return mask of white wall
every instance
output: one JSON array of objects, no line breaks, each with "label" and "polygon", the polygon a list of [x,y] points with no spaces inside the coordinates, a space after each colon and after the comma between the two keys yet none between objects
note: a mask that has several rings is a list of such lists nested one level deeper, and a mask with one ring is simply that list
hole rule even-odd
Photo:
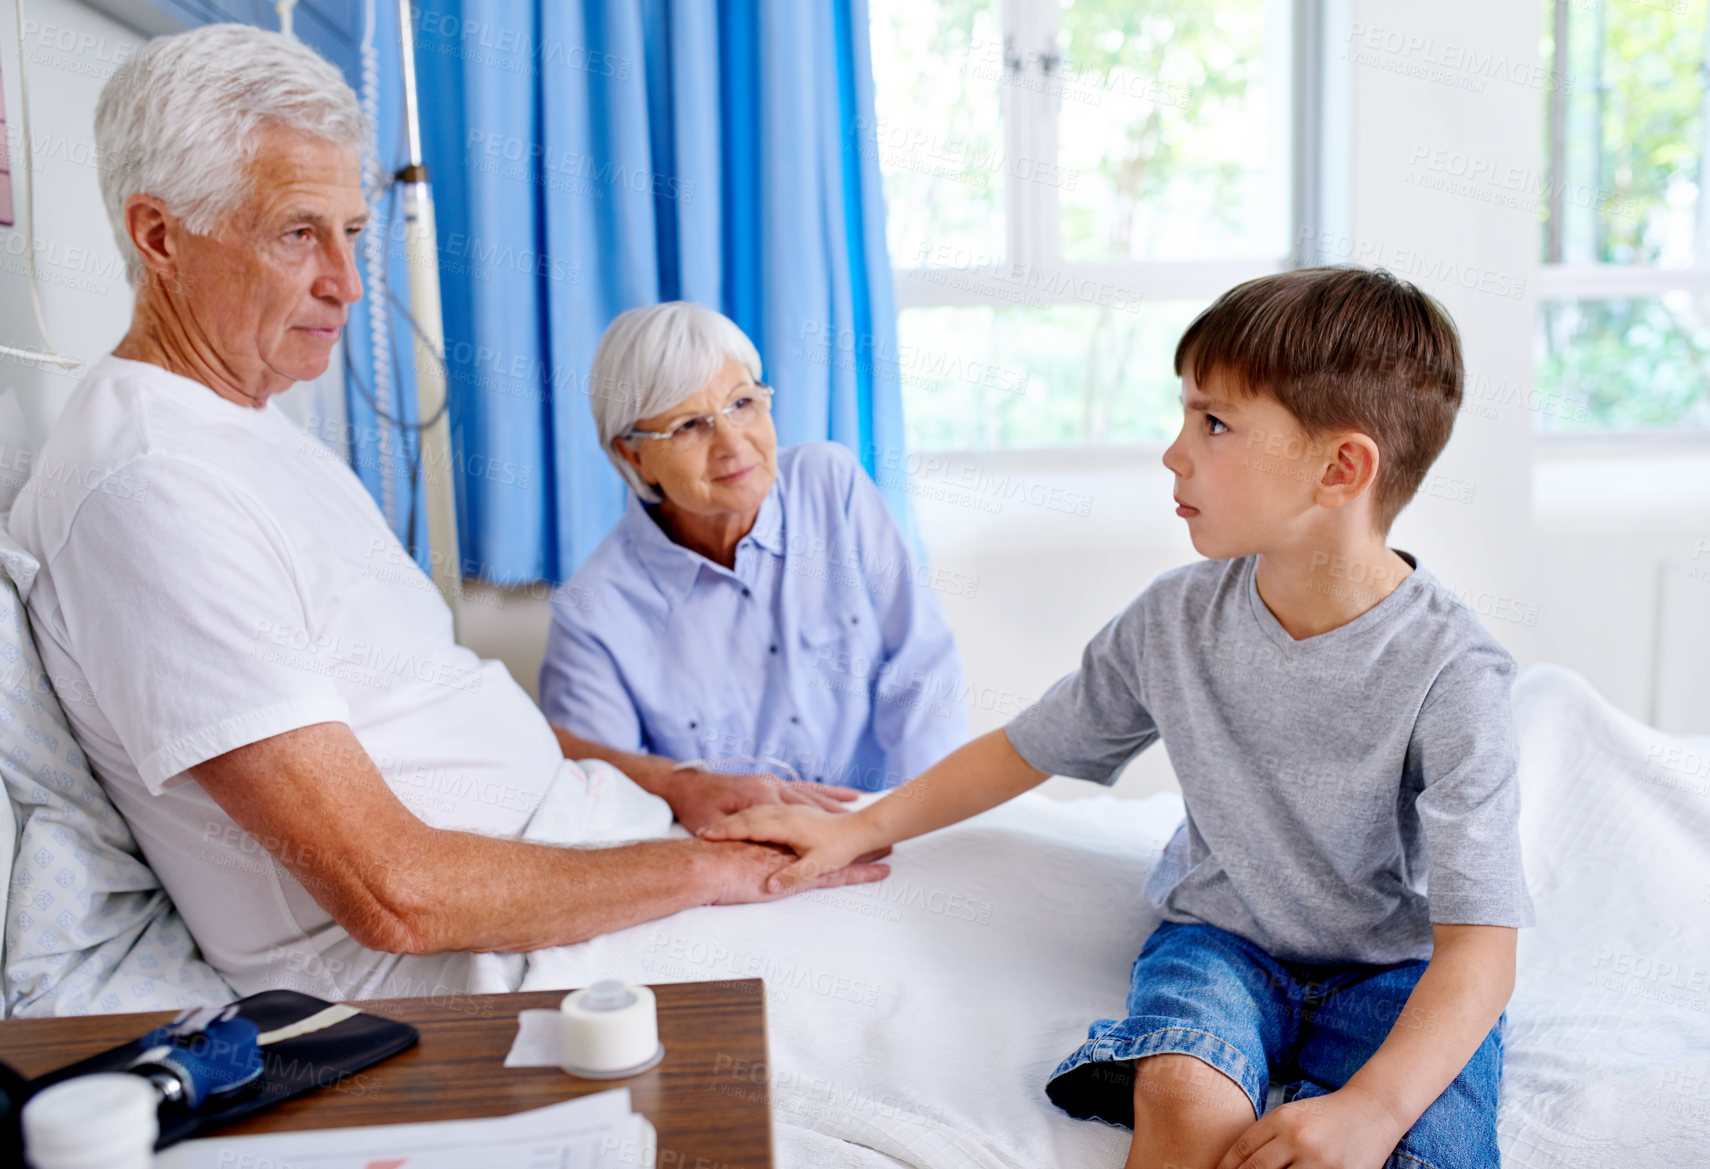
[{"label": "white wall", "polygon": [[[34,227],[39,290],[47,329],[58,352],[89,362],[110,351],[129,325],[133,299],[99,193],[92,128],[95,104],[104,81],[143,41],[138,33],[75,0],[26,0],[25,44],[37,210]],[[14,227],[0,229],[0,344],[40,349],[24,267],[29,248],[24,211],[24,137],[15,10],[7,0],[0,0],[0,73],[4,74],[8,149],[16,208]],[[26,477],[30,460],[76,383],[79,373],[0,357],[0,512]],[[313,411],[331,420],[323,433],[340,433],[344,407],[338,353],[327,375],[316,384],[304,384],[278,399],[284,410],[301,420]]]},{"label": "white wall", "polygon": [[[36,255],[43,308],[51,339],[62,353],[88,361],[109,350],[124,332],[130,316],[131,296],[98,193],[92,128],[93,111],[101,83],[141,43],[137,34],[71,0],[27,0],[26,46],[36,198]],[[24,268],[30,245],[24,230],[24,147],[16,18],[11,4],[0,0],[0,72],[4,73],[8,148],[17,214],[15,226],[0,231],[0,343],[39,349]],[[75,386],[76,374],[33,367],[0,357],[0,398],[15,402],[25,430],[0,437],[7,445],[0,467],[15,489],[20,448],[31,452]]]},{"label": "white wall", "polygon": [[1622,710],[1669,731],[1710,733],[1710,453],[1701,446],[1610,442],[1541,450],[1534,468],[1534,507],[1522,588],[1539,613],[1536,625],[1513,630],[1512,641],[1522,663],[1548,659],[1582,672]]}]

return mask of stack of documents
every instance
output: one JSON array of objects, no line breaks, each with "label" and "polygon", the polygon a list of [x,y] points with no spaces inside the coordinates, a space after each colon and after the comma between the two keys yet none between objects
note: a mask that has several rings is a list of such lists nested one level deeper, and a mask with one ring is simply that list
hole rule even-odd
[{"label": "stack of documents", "polygon": [[619,1088],[504,1117],[306,1131],[186,1141],[156,1156],[156,1169],[232,1169],[236,1166],[275,1166],[293,1169],[496,1169],[654,1169],[657,1140],[651,1123],[631,1109],[629,1088]]}]

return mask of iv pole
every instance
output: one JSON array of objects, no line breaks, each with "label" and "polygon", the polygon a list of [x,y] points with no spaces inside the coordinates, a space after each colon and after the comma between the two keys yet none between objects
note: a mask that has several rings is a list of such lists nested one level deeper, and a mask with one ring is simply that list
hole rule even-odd
[{"label": "iv pole", "polygon": [[462,585],[449,420],[446,403],[443,327],[433,202],[428,173],[422,161],[410,0],[398,0],[408,162],[394,177],[401,189],[412,310],[418,423],[425,423],[418,435],[427,516],[431,575],[452,613],[454,638],[459,628]]}]

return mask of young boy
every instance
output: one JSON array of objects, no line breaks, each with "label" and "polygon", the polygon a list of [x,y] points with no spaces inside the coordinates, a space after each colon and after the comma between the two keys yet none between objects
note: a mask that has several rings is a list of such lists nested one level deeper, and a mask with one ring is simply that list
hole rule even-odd
[{"label": "young boy", "polygon": [[[1047,1083],[1048,1097],[1073,1115],[1133,1126],[1128,1167],[1435,1169],[1498,1165],[1495,1119],[1506,1003],[1513,987],[1517,928],[1534,922],[1517,846],[1516,747],[1509,707],[1514,661],[1412,556],[1386,548],[1385,535],[1448,439],[1463,389],[1455,326],[1434,300],[1385,272],[1341,268],[1292,271],[1233,288],[1191,323],[1175,351],[1186,419],[1164,459],[1200,562],[1163,574],[1086,647],[1081,666],[1003,729],[971,742],[894,793],[848,816],[783,805],[749,808],[702,834],[789,844],[800,857],[778,876],[781,886],[983,811],[1059,774],[1108,783],[1134,754],[1162,738],[1179,779],[1187,813],[1145,889],[1164,917],[1134,964],[1126,1020],[1099,1020]],[[1271,1083],[1285,1102],[1264,1112]]]}]

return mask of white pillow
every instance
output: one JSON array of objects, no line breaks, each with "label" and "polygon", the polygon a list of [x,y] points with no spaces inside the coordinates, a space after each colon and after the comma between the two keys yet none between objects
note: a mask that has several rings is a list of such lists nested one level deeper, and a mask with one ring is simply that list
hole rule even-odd
[{"label": "white pillow", "polygon": [[234,993],[203,959],[159,880],[142,859],[129,829],[93,776],[37,654],[23,602],[40,565],[0,529],[0,723],[0,773],[18,829],[15,854],[0,875],[0,885],[10,873],[2,952],[5,1013],[25,1017],[166,1009],[230,1002]]}]

